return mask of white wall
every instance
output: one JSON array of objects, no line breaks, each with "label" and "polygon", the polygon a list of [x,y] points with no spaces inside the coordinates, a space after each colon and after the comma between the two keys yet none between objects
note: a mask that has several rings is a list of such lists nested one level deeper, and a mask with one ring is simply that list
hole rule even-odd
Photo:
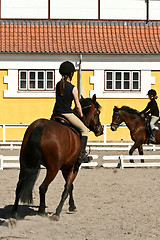
[{"label": "white wall", "polygon": [[149,19],[154,20],[160,20],[160,0],[150,0],[149,3],[150,1],[149,6],[150,6],[149,9],[150,7],[149,15]]},{"label": "white wall", "polygon": [[101,0],[101,18],[104,19],[145,19],[146,17],[146,5],[145,0],[111,0],[113,1],[107,0]]},{"label": "white wall", "polygon": [[54,19],[54,18],[71,19],[97,19],[98,17],[98,1],[96,0],[51,0],[51,10],[50,17]]},{"label": "white wall", "polygon": [[[98,0],[50,0],[50,15],[51,19],[98,19]],[[117,19],[146,20],[146,0],[100,0],[100,19]],[[21,18],[26,19],[24,18],[35,19],[33,18],[42,19],[48,19],[48,0],[1,0],[1,18]],[[160,0],[149,0],[149,20],[160,20]]]},{"label": "white wall", "polygon": [[[101,6],[100,10],[101,14],[100,18],[103,19],[127,19],[136,20],[134,19],[142,20],[146,19],[146,9],[147,5],[145,0],[101,0]],[[149,0],[149,19],[152,20],[159,20],[160,18],[160,0]]]},{"label": "white wall", "polygon": [[1,0],[1,17],[4,18],[24,18],[22,19],[28,18],[32,19],[37,18],[48,18],[48,0]]},{"label": "white wall", "polygon": [[94,76],[90,77],[90,83],[93,84],[94,84],[94,90],[91,90],[90,93],[90,97],[94,95],[92,94],[96,94],[97,98],[114,98],[118,99],[121,98],[128,99],[128,98],[132,99],[143,98],[147,98],[147,96],[146,94],[151,87],[151,84],[155,84],[155,78],[153,77],[151,77],[151,71],[148,70],[144,71],[142,69],[141,74],[141,90],[136,92],[122,91],[124,90],[122,90],[118,92],[108,91],[104,91],[104,71],[100,70],[95,70],[94,72]]},{"label": "white wall", "polygon": [[[94,70],[94,75],[90,79],[90,83],[94,85],[94,90],[90,90],[90,97],[95,93],[98,98],[123,98],[141,98],[147,98],[146,93],[151,87],[151,83],[152,84],[156,83],[154,77],[151,77],[151,70],[160,70],[160,61],[159,56],[126,56],[100,56],[96,59],[95,55],[89,56],[87,55],[82,57],[82,70]],[[8,88],[4,92],[4,97],[9,98],[51,98],[55,97],[55,93],[53,91],[47,92],[29,92],[18,91],[18,70],[27,69],[43,70],[48,69],[55,69],[55,83],[59,81],[61,77],[59,73],[59,67],[62,61],[69,60],[73,62],[78,70],[79,59],[79,55],[65,55],[58,58],[57,55],[36,55],[32,56],[20,55],[21,56],[15,55],[15,59],[11,60],[11,56],[13,59],[13,54],[11,55],[5,55],[1,57],[0,64],[0,69],[8,69],[8,75],[4,77],[4,83],[8,84]],[[104,92],[104,70],[137,70],[141,71],[141,91],[132,93],[133,92],[126,92],[122,91],[118,92]]]}]

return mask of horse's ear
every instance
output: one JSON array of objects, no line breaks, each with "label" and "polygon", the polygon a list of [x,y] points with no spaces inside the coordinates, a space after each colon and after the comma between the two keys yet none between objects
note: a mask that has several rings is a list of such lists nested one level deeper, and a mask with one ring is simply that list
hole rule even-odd
[{"label": "horse's ear", "polygon": [[96,103],[96,94],[94,94],[92,98],[93,103]]},{"label": "horse's ear", "polygon": [[117,106],[114,106],[114,107],[113,111],[115,112],[119,112],[117,111],[119,110]]},{"label": "horse's ear", "polygon": [[81,94],[81,99],[85,99],[84,98]]}]

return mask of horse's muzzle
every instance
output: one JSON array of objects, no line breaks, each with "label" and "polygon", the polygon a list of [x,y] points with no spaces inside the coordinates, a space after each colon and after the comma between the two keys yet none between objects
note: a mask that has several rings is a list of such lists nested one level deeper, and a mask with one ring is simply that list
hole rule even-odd
[{"label": "horse's muzzle", "polygon": [[105,128],[101,125],[98,125],[95,132],[95,136],[99,136],[103,134],[103,129]]},{"label": "horse's muzzle", "polygon": [[116,131],[118,126],[113,124],[111,124],[111,129],[112,131]]}]

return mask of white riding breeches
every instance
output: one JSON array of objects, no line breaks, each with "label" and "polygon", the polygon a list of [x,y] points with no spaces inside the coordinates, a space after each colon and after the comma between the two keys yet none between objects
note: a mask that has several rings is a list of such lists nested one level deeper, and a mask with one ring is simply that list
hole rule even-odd
[{"label": "white riding breeches", "polygon": [[158,130],[159,130],[158,126],[155,125],[155,124],[159,119],[159,117],[155,116],[151,116],[151,123],[150,121],[151,130],[155,129]]},{"label": "white riding breeches", "polygon": [[72,124],[81,132],[82,136],[87,136],[88,138],[88,134],[89,130],[79,118],[72,113],[63,113],[63,114],[70,122]]}]

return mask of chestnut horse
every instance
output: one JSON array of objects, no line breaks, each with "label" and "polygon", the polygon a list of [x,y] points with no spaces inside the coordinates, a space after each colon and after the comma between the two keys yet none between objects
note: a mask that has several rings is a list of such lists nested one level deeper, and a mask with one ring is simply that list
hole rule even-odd
[{"label": "chestnut horse", "polygon": [[[45,195],[50,184],[56,176],[59,170],[61,170],[66,183],[61,198],[60,202],[56,210],[56,212],[51,218],[54,220],[59,220],[63,205],[69,194],[69,211],[74,211],[76,208],[73,197],[73,182],[77,175],[80,165],[77,161],[81,148],[81,143],[80,136],[68,127],[56,121],[44,119],[38,119],[31,124],[26,130],[22,144],[20,154],[20,169],[19,180],[17,184],[15,202],[12,211],[12,217],[17,218],[17,213],[19,200],[24,203],[32,203],[32,191],[40,169],[41,164],[46,167],[46,176],[43,182],[39,188],[40,202],[38,213],[42,215],[45,214]],[[96,100],[96,94],[93,97],[80,100],[86,126],[97,136],[103,135],[103,128],[99,120],[100,106]]]},{"label": "chestnut horse", "polygon": [[[111,126],[111,130],[115,132],[122,122],[125,122],[126,126],[129,128],[131,137],[134,142],[134,144],[129,151],[129,154],[132,155],[135,149],[138,148],[139,154],[139,155],[143,155],[143,144],[148,143],[149,139],[149,135],[146,130],[146,122],[144,118],[141,118],[141,117],[138,111],[127,106],[122,106],[121,108],[115,107],[114,106],[113,113]],[[159,130],[156,136],[156,143],[159,144],[160,142],[160,132]],[[144,162],[143,159],[142,162]]]}]

